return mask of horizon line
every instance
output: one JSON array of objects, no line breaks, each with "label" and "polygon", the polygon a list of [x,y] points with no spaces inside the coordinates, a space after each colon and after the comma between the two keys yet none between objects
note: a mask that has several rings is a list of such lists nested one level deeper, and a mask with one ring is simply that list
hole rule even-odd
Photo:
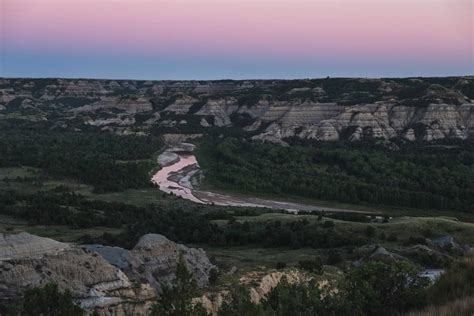
[{"label": "horizon line", "polygon": [[230,78],[206,79],[148,79],[126,78],[86,77],[65,77],[57,76],[59,77],[51,76],[38,77],[30,76],[0,76],[0,79],[21,79],[44,80],[52,79],[71,80],[89,80],[108,81],[112,80],[121,81],[128,81],[126,80],[135,81],[286,81],[309,80],[339,79],[369,79],[373,80],[380,79],[403,79],[426,78],[467,78],[474,77],[474,74],[470,74],[458,75],[453,75],[425,76],[424,75],[416,76],[402,76],[398,77],[394,76],[340,76],[312,77],[290,78],[244,78],[240,79]]}]

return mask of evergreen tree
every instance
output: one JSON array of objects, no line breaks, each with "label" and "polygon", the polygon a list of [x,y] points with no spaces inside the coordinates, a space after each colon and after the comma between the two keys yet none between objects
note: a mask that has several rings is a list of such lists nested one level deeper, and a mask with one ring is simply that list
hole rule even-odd
[{"label": "evergreen tree", "polygon": [[419,308],[425,304],[425,289],[428,284],[428,280],[419,274],[420,270],[417,266],[405,261],[389,262],[373,261],[353,270],[347,275],[347,285],[342,287],[346,295],[346,300],[352,302],[353,306],[352,309],[356,315],[397,315],[411,309]]},{"label": "evergreen tree", "polygon": [[207,315],[207,313],[201,304],[193,304],[192,299],[198,296],[197,283],[192,273],[188,269],[182,255],[181,255],[177,264],[175,281],[173,286],[164,286],[161,294],[156,304],[152,308],[151,316],[202,316]]},{"label": "evergreen tree", "polygon": [[66,315],[71,316],[75,316],[84,315],[84,311],[78,306],[73,303],[71,293],[67,290],[64,292],[60,292],[56,284],[48,284],[41,288],[35,288],[25,291],[23,304],[21,310],[21,315],[26,316],[62,316]]},{"label": "evergreen tree", "polygon": [[252,302],[249,289],[245,286],[241,284],[236,284],[231,287],[230,293],[225,296],[224,301],[220,308],[219,307],[218,316],[262,316],[267,315],[263,310],[262,305]]}]

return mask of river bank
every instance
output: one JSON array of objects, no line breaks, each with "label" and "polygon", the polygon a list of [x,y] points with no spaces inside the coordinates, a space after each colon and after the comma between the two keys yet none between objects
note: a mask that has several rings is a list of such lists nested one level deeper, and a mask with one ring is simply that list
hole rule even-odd
[{"label": "river bank", "polygon": [[226,194],[201,190],[197,186],[201,171],[196,158],[193,153],[195,146],[193,144],[183,143],[170,147],[158,156],[158,163],[163,167],[152,177],[151,181],[157,185],[161,191],[181,197],[200,204],[211,204],[223,206],[261,207],[287,211],[292,212],[304,211],[315,212],[346,212],[367,213],[369,212],[349,209],[336,208],[300,203],[261,198],[257,197]]}]

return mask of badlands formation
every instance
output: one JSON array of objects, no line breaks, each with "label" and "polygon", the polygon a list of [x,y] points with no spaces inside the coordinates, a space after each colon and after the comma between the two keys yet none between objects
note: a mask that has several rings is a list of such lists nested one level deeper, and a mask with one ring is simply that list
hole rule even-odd
[{"label": "badlands formation", "polygon": [[230,80],[212,81],[136,81],[61,79],[0,79],[0,119],[17,119],[34,121],[54,129],[84,130],[92,128],[111,131],[121,134],[144,134],[158,132],[175,141],[182,141],[183,135],[193,138],[212,131],[238,130],[243,135],[261,140],[282,143],[293,138],[327,141],[344,139],[355,140],[371,137],[386,139],[401,138],[411,141],[418,140],[429,141],[448,138],[465,139],[474,137],[474,77],[449,77],[443,78],[362,79],[264,80],[234,81]]}]

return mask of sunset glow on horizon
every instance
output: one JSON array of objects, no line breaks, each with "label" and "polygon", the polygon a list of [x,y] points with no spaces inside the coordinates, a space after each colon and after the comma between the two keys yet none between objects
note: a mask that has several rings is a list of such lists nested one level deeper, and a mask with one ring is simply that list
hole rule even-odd
[{"label": "sunset glow on horizon", "polygon": [[436,76],[473,74],[473,0],[395,0],[273,1],[265,0],[255,1],[124,0],[1,0],[1,57],[0,76],[120,78],[153,79],[291,78],[331,76]]}]

